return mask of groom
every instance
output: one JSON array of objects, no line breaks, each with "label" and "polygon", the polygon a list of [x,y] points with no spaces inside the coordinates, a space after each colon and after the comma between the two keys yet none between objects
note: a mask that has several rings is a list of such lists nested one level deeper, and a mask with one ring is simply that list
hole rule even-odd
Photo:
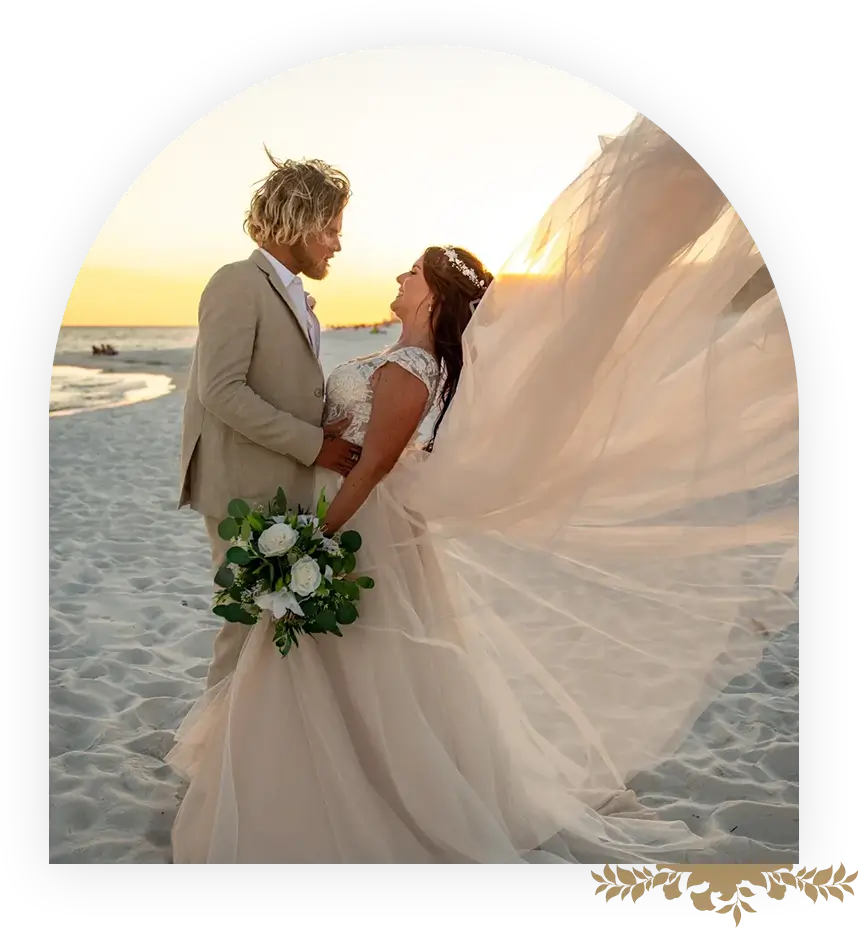
[{"label": "groom", "polygon": [[[232,498],[245,498],[251,505],[268,502],[282,485],[291,505],[313,506],[313,464],[348,475],[361,450],[338,436],[347,423],[341,421],[322,428],[325,378],[319,360],[320,326],[298,274],[318,281],[326,276],[330,260],[340,249],[342,215],[351,193],[347,176],[319,160],[278,162],[265,150],[274,167],[253,196],[243,227],[258,247],[249,258],[220,268],[208,283],[200,299],[198,336],[185,401],[182,436],[180,508],[186,504],[204,515],[216,569],[229,545],[216,532]],[[233,671],[250,627],[226,622],[216,637],[207,685],[212,686]]]}]

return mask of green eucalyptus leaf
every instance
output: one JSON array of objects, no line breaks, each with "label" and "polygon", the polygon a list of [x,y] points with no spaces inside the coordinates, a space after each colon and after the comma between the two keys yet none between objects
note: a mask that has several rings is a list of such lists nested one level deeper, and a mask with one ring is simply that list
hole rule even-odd
[{"label": "green eucalyptus leaf", "polygon": [[239,527],[237,522],[234,518],[230,517],[220,522],[218,526],[218,534],[221,539],[229,541],[239,535]]},{"label": "green eucalyptus leaf", "polygon": [[229,515],[239,522],[247,518],[251,510],[249,505],[243,499],[232,499],[228,505],[228,511]]}]

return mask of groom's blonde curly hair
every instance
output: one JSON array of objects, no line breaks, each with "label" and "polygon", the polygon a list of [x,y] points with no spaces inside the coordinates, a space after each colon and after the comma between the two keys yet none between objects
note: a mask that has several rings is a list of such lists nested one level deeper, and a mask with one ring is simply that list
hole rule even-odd
[{"label": "groom's blonde curly hair", "polygon": [[244,230],[258,246],[272,243],[287,246],[306,242],[310,236],[321,233],[344,208],[351,195],[350,183],[345,174],[320,159],[278,161],[265,146],[265,151],[274,168],[260,184],[254,194],[244,221]]}]

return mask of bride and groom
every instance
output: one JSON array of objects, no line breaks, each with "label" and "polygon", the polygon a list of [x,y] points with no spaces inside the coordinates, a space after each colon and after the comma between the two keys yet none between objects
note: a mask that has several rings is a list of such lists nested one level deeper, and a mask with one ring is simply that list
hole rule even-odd
[{"label": "bride and groom", "polygon": [[[744,569],[759,547],[784,540],[783,524],[747,542],[746,525],[689,524],[694,536],[662,531],[680,505],[745,490],[792,467],[781,438],[792,435],[791,384],[778,363],[762,374],[745,340],[725,346],[733,375],[757,366],[757,391],[785,398],[783,409],[752,434],[722,429],[714,465],[740,457],[746,465],[712,483],[695,484],[701,463],[694,421],[712,377],[675,360],[696,337],[691,322],[731,296],[759,267],[752,242],[716,187],[682,149],[649,122],[640,118],[562,194],[511,265],[526,271],[494,278],[473,254],[457,246],[429,247],[403,275],[391,308],[403,324],[398,344],[336,367],[326,382],[319,360],[319,324],[299,276],[322,280],[336,252],[350,191],[346,176],[320,161],[277,163],[253,197],[244,227],[258,247],[249,258],[218,270],[203,293],[183,427],[181,500],[204,515],[216,566],[228,546],[216,533],[231,498],[266,503],[282,485],[291,504],[310,508],[323,488],[330,501],[325,531],[354,527],[364,538],[360,567],[377,581],[362,598],[361,618],[342,639],[312,640],[281,659],[267,627],[226,623],[217,636],[206,692],[183,722],[168,760],[190,780],[172,832],[176,863],[548,863],[687,859],[704,845],[682,822],[657,820],[626,788],[629,776],[674,742],[708,688],[731,629],[743,630],[744,615],[726,616],[722,599],[653,585],[653,569],[705,570]],[[727,230],[690,288],[686,255],[720,223]],[[642,383],[662,420],[655,431],[635,420]],[[647,328],[665,334],[675,326],[683,333],[656,366],[647,360],[665,349],[648,341]],[[726,413],[753,407],[757,392],[717,394]],[[768,303],[746,325],[770,330],[779,308]],[[757,465],[760,438],[769,435],[783,457]],[[429,446],[416,437],[433,407],[440,409]],[[670,448],[675,456],[667,467],[657,452]],[[689,444],[686,464],[677,437]]]}]

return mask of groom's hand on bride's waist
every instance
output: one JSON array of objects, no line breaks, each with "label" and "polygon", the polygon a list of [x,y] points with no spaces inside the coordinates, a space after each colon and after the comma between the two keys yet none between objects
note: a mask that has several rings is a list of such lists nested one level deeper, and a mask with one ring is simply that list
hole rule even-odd
[{"label": "groom's hand on bride's waist", "polygon": [[314,463],[319,466],[339,473],[343,476],[347,476],[360,458],[361,448],[341,437],[342,432],[348,427],[350,419],[346,418],[327,424],[323,429],[324,437],[321,449]]}]

